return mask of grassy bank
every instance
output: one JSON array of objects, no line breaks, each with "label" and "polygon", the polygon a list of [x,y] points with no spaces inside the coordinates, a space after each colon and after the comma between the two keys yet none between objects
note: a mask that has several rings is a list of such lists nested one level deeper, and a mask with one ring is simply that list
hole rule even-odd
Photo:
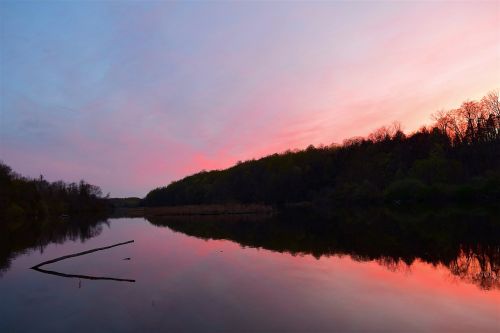
[{"label": "grassy bank", "polygon": [[248,214],[268,214],[273,212],[273,208],[271,206],[258,204],[221,204],[217,205],[194,205],[174,206],[152,207],[119,208],[115,212],[117,215],[133,217],[152,216],[188,216],[211,215],[225,215]]}]

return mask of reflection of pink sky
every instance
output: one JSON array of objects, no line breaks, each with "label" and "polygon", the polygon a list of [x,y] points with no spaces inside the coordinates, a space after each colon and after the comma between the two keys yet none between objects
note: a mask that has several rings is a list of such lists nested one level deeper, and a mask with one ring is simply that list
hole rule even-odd
[{"label": "reflection of pink sky", "polygon": [[[253,248],[243,248],[237,243],[226,240],[204,240],[173,231],[165,227],[153,227],[135,219],[112,220],[111,230],[105,227],[102,234],[83,243],[66,243],[62,246],[49,245],[42,255],[37,252],[14,261],[13,270],[5,275],[7,282],[15,277],[35,279],[40,276],[24,274],[25,268],[47,259],[133,238],[136,242],[97,255],[85,256],[50,266],[66,268],[66,272],[92,273],[98,275],[118,276],[135,279],[136,283],[125,290],[120,284],[113,290],[120,301],[117,307],[127,306],[134,307],[147,319],[154,315],[148,307],[153,298],[161,316],[173,315],[167,309],[183,311],[198,311],[197,316],[210,316],[210,309],[226,309],[227,314],[237,314],[240,308],[242,317],[233,319],[242,321],[252,315],[264,322],[272,320],[279,327],[293,326],[296,330],[314,327],[329,331],[334,327],[348,324],[351,329],[363,330],[369,327],[386,331],[469,332],[493,332],[499,327],[500,289],[482,290],[475,285],[456,279],[443,265],[433,266],[417,259],[410,267],[392,271],[374,261],[359,262],[346,255],[316,258],[310,255],[294,255]],[[88,289],[109,288],[111,285],[86,283]],[[132,261],[121,261],[122,257],[131,257]],[[76,283],[67,280],[60,280],[69,285]]]},{"label": "reflection of pink sky", "polygon": [[322,307],[332,302],[336,303],[339,297],[339,289],[348,290],[350,294],[342,296],[363,300],[358,311],[371,311],[366,309],[378,309],[386,315],[405,317],[410,310],[417,326],[432,331],[449,332],[453,331],[482,332],[485,327],[500,327],[500,290],[483,291],[473,284],[466,283],[453,276],[445,266],[436,266],[416,260],[406,271],[391,271],[375,262],[359,262],[352,260],[349,256],[337,257],[324,257],[317,259],[310,255],[293,256],[287,253],[277,253],[266,250],[249,248],[242,250],[240,246],[229,241],[213,241],[204,242],[186,239],[186,245],[191,247],[199,260],[191,263],[197,265],[213,256],[221,256],[222,265],[226,265],[245,272],[266,276],[277,274],[278,284],[284,289],[299,287],[298,293],[310,299],[304,303],[316,303],[323,302]]},{"label": "reflection of pink sky", "polygon": [[[242,248],[239,244],[226,240],[203,240],[158,227],[156,235],[145,234],[139,238],[143,255],[154,256],[160,253],[171,266],[154,268],[155,274],[176,280],[197,272],[201,281],[224,280],[229,292],[235,285],[250,289],[247,293],[265,298],[273,295],[280,298],[267,301],[280,309],[288,302],[294,305],[296,311],[310,307],[327,316],[329,311],[345,311],[354,319],[370,322],[381,327],[396,327],[411,316],[414,327],[407,330],[483,332],[485,328],[499,327],[500,289],[485,291],[473,284],[462,281],[452,275],[447,268],[441,265],[436,266],[417,260],[409,267],[392,271],[376,262],[356,262],[348,256],[336,256],[316,258],[310,255],[294,255],[253,248]],[[389,325],[376,318],[365,318],[375,314],[394,322],[394,326]],[[302,304],[297,304],[297,297]]]}]

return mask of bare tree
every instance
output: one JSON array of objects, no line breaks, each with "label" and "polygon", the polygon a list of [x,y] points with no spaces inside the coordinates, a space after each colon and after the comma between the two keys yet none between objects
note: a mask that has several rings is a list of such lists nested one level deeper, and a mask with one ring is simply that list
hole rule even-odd
[{"label": "bare tree", "polygon": [[500,117],[500,99],[499,92],[497,89],[496,91],[492,91],[487,94],[481,101],[487,113],[492,114],[494,114],[497,118]]}]

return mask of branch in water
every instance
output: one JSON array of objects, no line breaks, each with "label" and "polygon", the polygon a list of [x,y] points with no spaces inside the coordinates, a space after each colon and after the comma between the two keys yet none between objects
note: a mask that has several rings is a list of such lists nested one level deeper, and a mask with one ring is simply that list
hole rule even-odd
[{"label": "branch in water", "polygon": [[105,247],[98,248],[64,256],[63,256],[43,262],[35,266],[31,267],[31,269],[44,273],[63,277],[72,278],[76,278],[94,280],[109,280],[114,281],[135,282],[135,280],[115,278],[109,277],[102,277],[82,275],[72,274],[67,274],[54,271],[46,270],[40,268],[42,266],[60,261],[74,257],[85,255],[91,253],[108,249],[118,246],[127,244],[135,242],[131,240],[129,241],[120,243]]}]

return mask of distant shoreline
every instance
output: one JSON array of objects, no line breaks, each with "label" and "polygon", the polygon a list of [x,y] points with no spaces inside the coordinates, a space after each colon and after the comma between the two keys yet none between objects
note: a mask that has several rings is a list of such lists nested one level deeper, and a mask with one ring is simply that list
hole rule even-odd
[{"label": "distant shoreline", "polygon": [[272,213],[276,210],[270,205],[258,204],[205,204],[201,205],[193,205],[171,206],[147,207],[125,208],[119,208],[114,212],[118,215],[124,215],[132,217],[157,216],[185,216],[208,215],[226,215],[249,214],[268,214]]}]

